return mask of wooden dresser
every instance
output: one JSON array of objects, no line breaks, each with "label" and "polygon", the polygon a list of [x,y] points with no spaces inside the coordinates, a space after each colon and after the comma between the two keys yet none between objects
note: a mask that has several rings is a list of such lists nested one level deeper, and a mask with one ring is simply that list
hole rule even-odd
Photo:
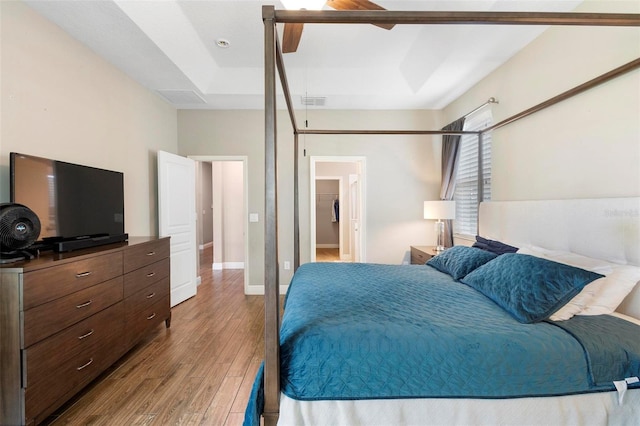
[{"label": "wooden dresser", "polygon": [[131,237],[128,242],[65,253],[46,253],[31,261],[4,265],[0,271],[0,425],[38,424],[111,365],[162,322],[170,327],[170,259],[169,238]]}]

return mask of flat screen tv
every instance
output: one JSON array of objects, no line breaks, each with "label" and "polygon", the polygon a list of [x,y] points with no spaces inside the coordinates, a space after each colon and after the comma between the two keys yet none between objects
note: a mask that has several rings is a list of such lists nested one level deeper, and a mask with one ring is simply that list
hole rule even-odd
[{"label": "flat screen tv", "polygon": [[35,247],[57,251],[67,251],[127,240],[124,230],[124,173],[12,152],[10,156],[10,194],[12,202],[25,205],[37,215],[41,223],[41,232]]}]

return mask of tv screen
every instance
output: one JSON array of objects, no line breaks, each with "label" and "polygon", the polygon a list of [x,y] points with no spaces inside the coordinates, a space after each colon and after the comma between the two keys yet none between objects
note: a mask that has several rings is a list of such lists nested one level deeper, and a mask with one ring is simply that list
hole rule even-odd
[{"label": "tv screen", "polygon": [[18,153],[10,153],[11,201],[25,205],[37,215],[41,223],[40,242],[88,239],[90,240],[111,242],[109,237],[124,236],[124,173],[75,164]]}]

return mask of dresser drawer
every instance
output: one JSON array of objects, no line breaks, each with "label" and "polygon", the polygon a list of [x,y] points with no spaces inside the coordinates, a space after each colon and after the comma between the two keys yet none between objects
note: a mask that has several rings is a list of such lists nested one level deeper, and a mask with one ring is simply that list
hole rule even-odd
[{"label": "dresser drawer", "polygon": [[146,309],[157,301],[170,294],[169,279],[170,278],[166,277],[159,281],[135,293],[129,297],[125,298],[124,302],[125,304],[125,311],[128,315]]},{"label": "dresser drawer", "polygon": [[46,415],[50,414],[60,402],[67,399],[80,390],[112,364],[120,357],[121,353],[113,350],[114,347],[122,347],[122,334],[113,334],[110,339],[103,340],[97,347],[79,353],[60,364],[32,386],[27,387],[25,391],[26,419],[32,419],[36,417],[36,422],[42,421]]},{"label": "dresser drawer", "polygon": [[169,277],[170,273],[170,261],[168,258],[148,265],[129,273],[124,276],[124,298],[128,297],[159,281]]},{"label": "dresser drawer", "polygon": [[170,256],[169,238],[159,240],[137,245],[126,249],[124,252],[124,274],[128,273],[145,265],[148,265]]},{"label": "dresser drawer", "polygon": [[[98,347],[104,345],[103,341],[112,341],[124,335],[124,302],[121,301],[94,315],[26,349],[26,372],[27,386],[30,386],[44,379],[61,364],[83,352],[94,350]],[[122,340],[120,347],[114,347],[110,349],[121,354],[125,351]]]},{"label": "dresser drawer", "polygon": [[25,310],[59,298],[118,276],[123,274],[123,256],[121,252],[103,255],[29,272],[23,274],[23,309]]},{"label": "dresser drawer", "polygon": [[133,345],[148,333],[147,332],[169,318],[170,314],[170,295],[167,295],[152,304],[146,305],[136,312],[127,312],[126,317],[127,345]]},{"label": "dresser drawer", "polygon": [[28,310],[24,312],[24,345],[27,347],[112,305],[123,299],[123,278],[119,277],[79,291],[53,301]]}]

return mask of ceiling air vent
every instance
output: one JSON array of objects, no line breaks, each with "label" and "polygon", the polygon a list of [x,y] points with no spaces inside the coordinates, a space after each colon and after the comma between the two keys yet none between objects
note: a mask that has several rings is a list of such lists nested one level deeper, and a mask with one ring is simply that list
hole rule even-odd
[{"label": "ceiling air vent", "polygon": [[325,106],[327,97],[311,96],[303,96],[302,95],[301,100],[302,105],[307,106]]},{"label": "ceiling air vent", "polygon": [[171,103],[177,105],[206,104],[206,101],[199,95],[195,92],[191,90],[158,90],[158,93]]}]

